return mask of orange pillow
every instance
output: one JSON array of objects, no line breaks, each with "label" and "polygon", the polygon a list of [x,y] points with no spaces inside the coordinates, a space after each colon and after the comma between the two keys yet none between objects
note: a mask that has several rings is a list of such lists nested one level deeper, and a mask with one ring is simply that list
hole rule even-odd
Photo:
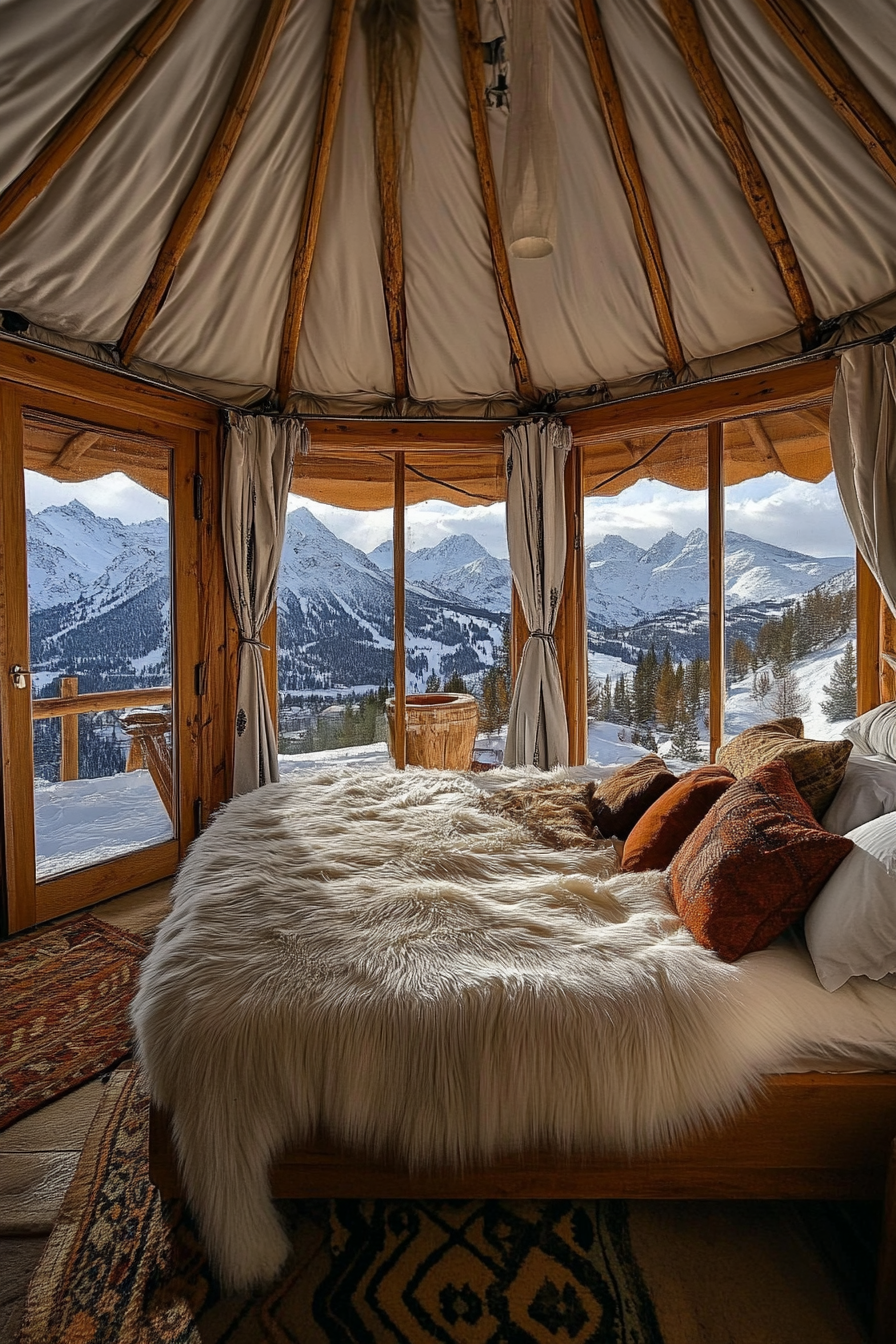
[{"label": "orange pillow", "polygon": [[648,753],[634,763],[618,768],[608,779],[592,784],[589,805],[599,836],[606,839],[615,837],[625,839],[635,824],[653,803],[675,782],[676,776],[669,771],[663,759],[658,754]]},{"label": "orange pillow", "polygon": [[821,887],[854,846],[851,840],[831,834],[820,826],[794,784],[791,772],[784,760],[777,759],[730,785],[681,847],[669,867],[670,892],[678,914],[697,942],[716,951],[724,961],[734,961],[746,953],[764,948],[803,914]]},{"label": "orange pillow", "polygon": [[715,765],[705,765],[685,773],[653,804],[636,823],[625,842],[621,865],[623,871],[638,872],[667,868],[680,847],[716,802],[735,780],[735,776],[723,767]]}]

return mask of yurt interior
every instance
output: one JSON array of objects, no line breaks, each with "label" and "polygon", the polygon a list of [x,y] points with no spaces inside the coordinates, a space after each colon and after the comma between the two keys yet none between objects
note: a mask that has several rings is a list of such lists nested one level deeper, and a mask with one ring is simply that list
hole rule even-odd
[{"label": "yurt interior", "polygon": [[0,1344],[564,1344],[896,1344],[896,6],[875,0],[0,0]]}]

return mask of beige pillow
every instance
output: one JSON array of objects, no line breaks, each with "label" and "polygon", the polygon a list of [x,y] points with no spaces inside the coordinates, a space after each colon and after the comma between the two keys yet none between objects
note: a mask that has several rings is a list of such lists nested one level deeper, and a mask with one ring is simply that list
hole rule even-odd
[{"label": "beige pillow", "polygon": [[[829,741],[802,738],[802,722],[798,719],[782,719],[747,729],[722,747],[717,756],[716,764],[723,766],[740,779],[773,760],[783,759],[790,769],[797,789],[818,819],[823,815],[833,800],[843,778],[853,743],[841,739]],[[793,725],[799,725],[799,735],[792,731]]]}]

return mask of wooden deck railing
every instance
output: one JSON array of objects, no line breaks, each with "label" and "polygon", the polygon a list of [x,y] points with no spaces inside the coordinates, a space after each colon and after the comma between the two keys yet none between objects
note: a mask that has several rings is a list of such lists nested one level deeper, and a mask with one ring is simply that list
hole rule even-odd
[{"label": "wooden deck railing", "polygon": [[[148,707],[172,705],[172,690],[171,686],[78,694],[78,677],[62,677],[60,681],[61,696],[31,701],[33,721],[61,717],[61,749],[60,782],[79,778],[78,716],[85,713],[123,709],[140,711]],[[147,766],[166,810],[173,814],[173,774],[171,750],[166,738],[170,725],[170,715],[160,711],[153,714],[137,713],[123,717],[120,721],[131,740],[126,770],[130,771]]]}]

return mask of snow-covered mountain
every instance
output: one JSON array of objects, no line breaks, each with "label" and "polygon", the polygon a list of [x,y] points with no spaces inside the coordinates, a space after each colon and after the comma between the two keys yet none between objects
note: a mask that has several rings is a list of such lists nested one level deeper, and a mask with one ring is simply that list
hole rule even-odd
[{"label": "snow-covered mountain", "polygon": [[[586,550],[586,589],[590,621],[603,626],[630,625],[661,612],[697,608],[707,602],[708,562],[708,538],[704,529],[696,529],[683,537],[672,530],[648,548],[641,548],[619,536],[609,535]],[[799,596],[854,567],[853,557],[813,557],[750,538],[740,533],[728,532],[725,538],[726,601],[730,607],[767,602],[782,602]]]},{"label": "snow-covered mountain", "polygon": [[[394,606],[390,547],[378,547],[374,558],[335,536],[308,510],[301,507],[288,515],[278,594],[278,638],[282,688],[297,691],[305,688],[380,684],[392,680],[393,618]],[[453,553],[454,567],[472,595],[431,583],[430,575],[439,573],[438,563],[408,569],[406,591],[406,645],[410,686],[420,690],[433,672],[443,679],[453,672],[475,677],[491,665],[501,638],[500,612],[505,609],[480,600],[485,588],[475,589],[475,569],[467,572],[467,564],[485,566],[482,557],[499,564],[471,538],[456,539],[473,545],[481,556],[465,546]]]},{"label": "snow-covered mountain", "polygon": [[123,600],[168,574],[169,554],[169,532],[167,519],[161,518],[126,525],[117,519],[100,517],[76,499],[63,506],[50,506],[36,514],[26,511],[29,597],[32,612],[74,601],[104,604],[113,593],[113,602]]},{"label": "snow-covered mountain", "polygon": [[[445,594],[490,611],[508,612],[510,602],[510,572],[508,560],[493,556],[469,533],[445,536],[436,546],[406,552],[405,561],[406,578],[410,582],[424,585],[439,594]],[[392,542],[383,542],[368,557],[384,570],[392,573]]]}]

